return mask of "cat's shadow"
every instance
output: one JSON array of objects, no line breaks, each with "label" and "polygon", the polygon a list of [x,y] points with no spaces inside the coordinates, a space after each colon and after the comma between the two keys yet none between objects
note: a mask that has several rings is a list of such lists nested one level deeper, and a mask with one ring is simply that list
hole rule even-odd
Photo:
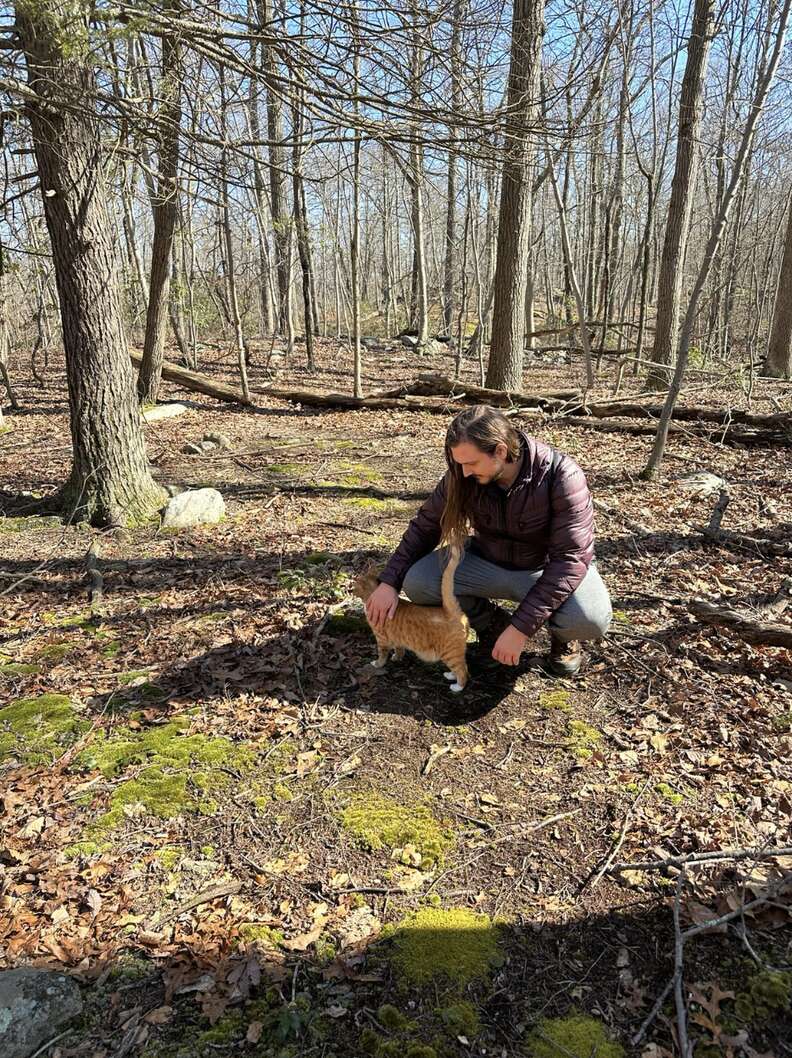
[{"label": "cat's shadow", "polygon": [[495,670],[483,670],[473,658],[469,658],[470,678],[463,692],[455,694],[450,691],[442,675],[442,666],[425,664],[408,653],[400,662],[391,661],[385,669],[375,675],[367,665],[358,672],[358,687],[348,698],[348,704],[366,711],[416,717],[446,726],[461,726],[481,719],[494,710],[515,691],[515,684],[526,668],[526,662],[517,667],[500,666]]}]

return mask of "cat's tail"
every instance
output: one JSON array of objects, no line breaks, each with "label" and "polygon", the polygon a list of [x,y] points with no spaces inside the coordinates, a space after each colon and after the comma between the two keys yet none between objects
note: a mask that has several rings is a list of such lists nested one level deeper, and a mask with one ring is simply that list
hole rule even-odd
[{"label": "cat's tail", "polygon": [[458,619],[463,618],[463,612],[454,593],[454,577],[456,570],[460,563],[462,556],[461,548],[456,544],[451,544],[448,549],[448,556],[446,565],[442,575],[441,586],[442,607],[447,617]]}]

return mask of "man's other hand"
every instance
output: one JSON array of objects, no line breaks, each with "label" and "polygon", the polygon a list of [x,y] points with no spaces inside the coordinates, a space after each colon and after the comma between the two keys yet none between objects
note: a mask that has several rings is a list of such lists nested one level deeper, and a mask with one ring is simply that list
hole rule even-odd
[{"label": "man's other hand", "polygon": [[529,638],[518,630],[514,625],[509,625],[499,637],[492,651],[492,657],[502,664],[514,666],[518,664],[520,656]]},{"label": "man's other hand", "polygon": [[365,608],[368,620],[373,627],[379,627],[394,616],[398,605],[398,593],[395,588],[388,584],[382,582],[372,593],[367,600]]}]

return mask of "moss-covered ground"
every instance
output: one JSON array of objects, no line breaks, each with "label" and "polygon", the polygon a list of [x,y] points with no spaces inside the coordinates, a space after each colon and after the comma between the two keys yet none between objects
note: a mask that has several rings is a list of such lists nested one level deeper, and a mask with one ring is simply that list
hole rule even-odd
[{"label": "moss-covered ground", "polygon": [[[26,414],[14,417],[13,450],[0,450],[3,608],[0,617],[0,951],[5,965],[58,964],[78,975],[86,1009],[45,1058],[219,1058],[676,1058],[674,999],[666,1000],[637,1045],[631,1042],[673,973],[673,877],[662,871],[599,872],[610,856],[626,863],[724,847],[782,845],[792,826],[789,666],[786,654],[692,622],[683,601],[693,593],[759,609],[792,571],[792,560],[707,544],[695,528],[707,524],[713,501],[693,499],[675,481],[691,462],[730,480],[728,526],[769,538],[792,519],[792,474],[770,450],[743,452],[672,433],[669,473],[657,483],[637,483],[649,439],[513,416],[580,461],[597,496],[597,558],[617,614],[608,640],[586,646],[586,664],[578,680],[549,681],[536,663],[548,646],[544,631],[531,643],[522,669],[473,677],[463,696],[450,695],[440,669],[408,656],[372,677],[373,640],[350,578],[397,546],[407,520],[444,469],[443,438],[450,406],[438,399],[438,413],[308,410],[267,399],[264,415],[203,400],[181,418],[146,425],[147,444],[162,482],[221,489],[229,517],[217,526],[163,533],[153,524],[108,534],[30,514],[31,494],[49,495],[68,473],[65,380],[54,372],[44,400],[20,364],[12,368]],[[783,893],[724,933],[698,935],[685,946],[685,997],[695,1058],[787,1058],[790,1017],[789,896]],[[784,859],[717,863],[690,873],[680,908],[686,927],[758,896],[792,866]],[[366,385],[386,389],[428,368],[396,346],[366,358]],[[225,432],[233,448],[197,459],[180,454],[188,415],[191,433]],[[298,383],[338,390],[341,349],[318,338],[319,373]],[[105,597],[95,613],[86,600],[84,555],[93,541],[100,557]],[[536,365],[527,387],[567,389],[572,379]],[[253,344],[250,381],[264,386],[266,350]],[[779,525],[757,516],[758,492],[774,497]],[[756,381],[752,410],[774,410],[764,383]],[[477,382],[476,365],[463,360],[463,379]],[[211,369],[232,381],[232,359]],[[637,538],[620,516],[649,528]],[[299,343],[292,368],[301,375]]]}]

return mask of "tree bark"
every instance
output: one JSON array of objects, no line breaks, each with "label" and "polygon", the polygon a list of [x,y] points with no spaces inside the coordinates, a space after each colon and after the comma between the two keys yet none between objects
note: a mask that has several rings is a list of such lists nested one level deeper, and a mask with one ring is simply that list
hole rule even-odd
[{"label": "tree bark", "polygon": [[689,229],[698,167],[699,143],[706,72],[714,21],[715,0],[696,0],[681,93],[676,159],[660,269],[655,339],[651,359],[656,366],[650,369],[646,387],[662,389],[668,385],[676,345],[684,267],[685,246]]},{"label": "tree bark", "polygon": [[493,329],[486,383],[490,389],[519,389],[522,383],[523,349],[527,271],[530,249],[532,136],[537,123],[541,48],[544,31],[544,0],[514,0],[511,53],[507,99],[509,112],[506,125],[494,289]]},{"label": "tree bark", "polygon": [[775,303],[767,356],[762,369],[764,375],[775,378],[792,379],[792,197],[790,200],[785,245]]},{"label": "tree bark", "polygon": [[143,358],[137,383],[140,402],[153,404],[157,402],[168,317],[171,269],[175,229],[178,215],[178,186],[179,140],[181,116],[181,59],[178,39],[175,34],[162,36],[162,76],[160,86],[160,108],[158,117],[159,167],[158,181],[152,203],[154,230]]},{"label": "tree bark", "polygon": [[[290,335],[291,297],[290,291],[291,273],[291,219],[286,199],[286,167],[282,110],[282,104],[278,92],[278,68],[274,50],[270,42],[262,41],[262,67],[267,93],[267,120],[270,161],[269,171],[270,183],[270,200],[273,224],[278,286],[278,300],[277,321],[279,334]],[[259,20],[263,29],[273,32],[274,18],[272,0],[257,0]]]},{"label": "tree bark", "polygon": [[17,28],[25,57],[30,95],[27,105],[60,302],[70,407],[73,466],[61,496],[67,515],[101,525],[133,524],[153,514],[164,502],[167,494],[152,479],[146,458],[133,377],[121,316],[113,232],[105,202],[99,124],[96,114],[96,88],[89,42],[89,5],[81,0],[40,0],[34,5],[19,3],[16,8]]}]

